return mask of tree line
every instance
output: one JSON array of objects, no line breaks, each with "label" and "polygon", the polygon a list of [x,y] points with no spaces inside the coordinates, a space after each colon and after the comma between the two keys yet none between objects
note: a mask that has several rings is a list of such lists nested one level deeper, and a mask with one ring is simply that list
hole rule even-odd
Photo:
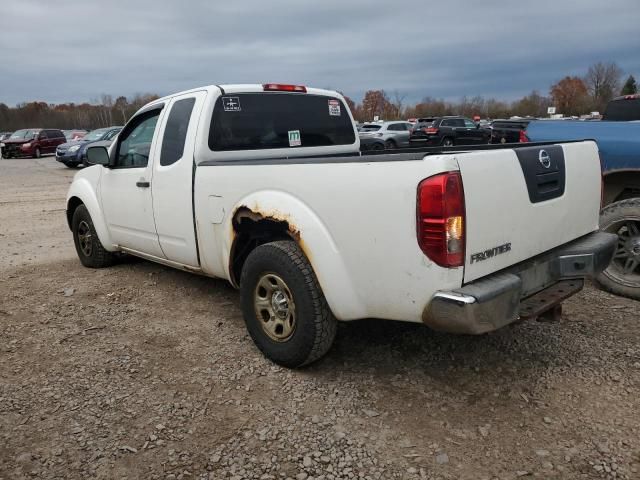
[{"label": "tree line", "polygon": [[[599,62],[590,66],[584,76],[566,76],[550,86],[549,95],[534,91],[513,102],[479,96],[463,97],[457,102],[427,96],[415,104],[407,104],[406,95],[398,91],[389,93],[384,90],[368,90],[359,104],[348,97],[345,98],[357,121],[371,121],[376,117],[383,119],[401,119],[449,115],[477,116],[493,119],[517,116],[545,117],[549,106],[555,106],[558,112],[568,117],[597,111],[602,113],[608,101],[618,95],[636,94],[638,90],[635,78],[630,74],[623,84],[623,70],[614,62],[607,63]],[[104,94],[91,103],[80,103],[50,104],[38,101],[18,104],[15,108],[0,102],[0,131],[12,131],[22,128],[36,127],[69,129],[80,128],[89,130],[114,125],[122,125],[143,105],[159,97],[154,94],[138,94],[130,98],[121,95],[114,100],[111,95]]]},{"label": "tree line", "polygon": [[616,96],[634,94],[639,91],[634,76],[630,74],[623,83],[623,70],[614,62],[607,63],[599,62],[590,66],[584,76],[566,76],[550,86],[548,96],[535,90],[514,102],[509,102],[494,98],[486,98],[481,96],[463,97],[458,101],[448,101],[427,96],[417,103],[412,105],[405,103],[406,96],[395,90],[390,94],[384,90],[367,90],[361,103],[355,103],[350,97],[346,99],[357,121],[372,121],[376,116],[382,119],[416,118],[429,116],[462,115],[469,117],[476,116],[493,119],[515,116],[528,117],[546,117],[548,107],[556,106],[556,112],[565,116],[577,116],[596,112],[603,113],[607,103]]},{"label": "tree line", "polygon": [[0,102],[0,131],[13,131],[23,128],[85,129],[89,130],[116,125],[124,125],[129,118],[140,108],[147,103],[160,97],[154,94],[138,94],[130,98],[119,96],[114,100],[112,96],[104,94],[100,98],[90,103],[77,104],[73,103],[53,104],[37,101],[19,104],[15,107],[10,107]]}]

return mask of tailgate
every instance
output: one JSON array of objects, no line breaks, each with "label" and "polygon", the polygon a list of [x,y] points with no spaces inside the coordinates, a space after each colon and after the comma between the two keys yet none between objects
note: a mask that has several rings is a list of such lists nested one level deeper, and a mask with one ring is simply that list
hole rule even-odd
[{"label": "tailgate", "polygon": [[466,213],[466,251],[464,281],[469,282],[505,268],[571,241],[597,229],[601,198],[601,173],[598,152],[595,142],[583,142],[500,150],[463,153],[456,155],[463,181]]}]

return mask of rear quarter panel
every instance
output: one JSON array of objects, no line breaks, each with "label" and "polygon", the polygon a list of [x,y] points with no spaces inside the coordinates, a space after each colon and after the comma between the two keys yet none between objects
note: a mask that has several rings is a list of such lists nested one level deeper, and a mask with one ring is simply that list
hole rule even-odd
[{"label": "rear quarter panel", "polygon": [[429,261],[418,246],[416,236],[416,196],[418,183],[424,178],[443,171],[456,170],[457,166],[450,156],[433,156],[424,160],[395,162],[333,163],[199,166],[196,171],[195,192],[196,216],[202,266],[207,273],[229,279],[229,255],[234,237],[231,221],[238,208],[246,207],[264,214],[287,220],[299,232],[299,242],[312,265],[329,304],[338,319],[380,318],[415,321],[421,321],[422,310],[436,290],[460,287],[462,280],[462,269],[444,269]]}]

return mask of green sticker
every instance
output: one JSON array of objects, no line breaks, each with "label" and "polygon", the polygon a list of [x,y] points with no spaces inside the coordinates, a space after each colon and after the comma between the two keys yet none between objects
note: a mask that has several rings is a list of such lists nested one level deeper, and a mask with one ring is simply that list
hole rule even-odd
[{"label": "green sticker", "polygon": [[299,130],[294,130],[292,131],[288,131],[288,135],[289,145],[291,147],[297,146],[301,146],[302,142],[301,141],[301,135]]}]

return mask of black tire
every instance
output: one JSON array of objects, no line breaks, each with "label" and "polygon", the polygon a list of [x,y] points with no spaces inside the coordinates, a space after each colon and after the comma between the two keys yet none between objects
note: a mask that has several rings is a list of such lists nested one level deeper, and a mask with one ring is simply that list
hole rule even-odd
[{"label": "black tire", "polygon": [[[250,253],[243,267],[240,281],[241,306],[247,329],[256,345],[267,358],[280,365],[290,368],[296,368],[312,363],[326,354],[332,345],[336,334],[337,322],[328,305],[310,264],[304,254],[295,242],[284,240],[261,245]],[[275,325],[279,322],[283,324],[289,322],[286,329],[271,328],[270,325]],[[265,290],[263,284],[272,282],[271,290]],[[278,300],[278,294],[286,300]]]},{"label": "black tire", "polygon": [[390,150],[397,148],[397,147],[396,143],[392,140],[387,140],[385,143],[385,149]]},{"label": "black tire", "polygon": [[79,205],[73,213],[72,224],[72,230],[75,247],[79,258],[81,262],[85,267],[94,268],[102,268],[110,266],[115,262],[115,254],[104,249],[98,237],[90,215],[87,209],[84,205]]},{"label": "black tire", "polygon": [[619,239],[615,255],[609,267],[595,279],[596,284],[606,291],[629,298],[640,300],[640,198],[633,198],[612,203],[602,210],[600,220],[601,230],[617,234]]},{"label": "black tire", "polygon": [[376,142],[371,145],[370,150],[379,151],[384,150],[386,146],[379,142]]},{"label": "black tire", "polygon": [[39,147],[36,147],[35,151],[34,152],[33,158],[41,158],[41,151]]},{"label": "black tire", "polygon": [[445,137],[442,142],[442,145],[446,147],[449,147],[454,145],[454,143],[453,139],[449,137]]}]

